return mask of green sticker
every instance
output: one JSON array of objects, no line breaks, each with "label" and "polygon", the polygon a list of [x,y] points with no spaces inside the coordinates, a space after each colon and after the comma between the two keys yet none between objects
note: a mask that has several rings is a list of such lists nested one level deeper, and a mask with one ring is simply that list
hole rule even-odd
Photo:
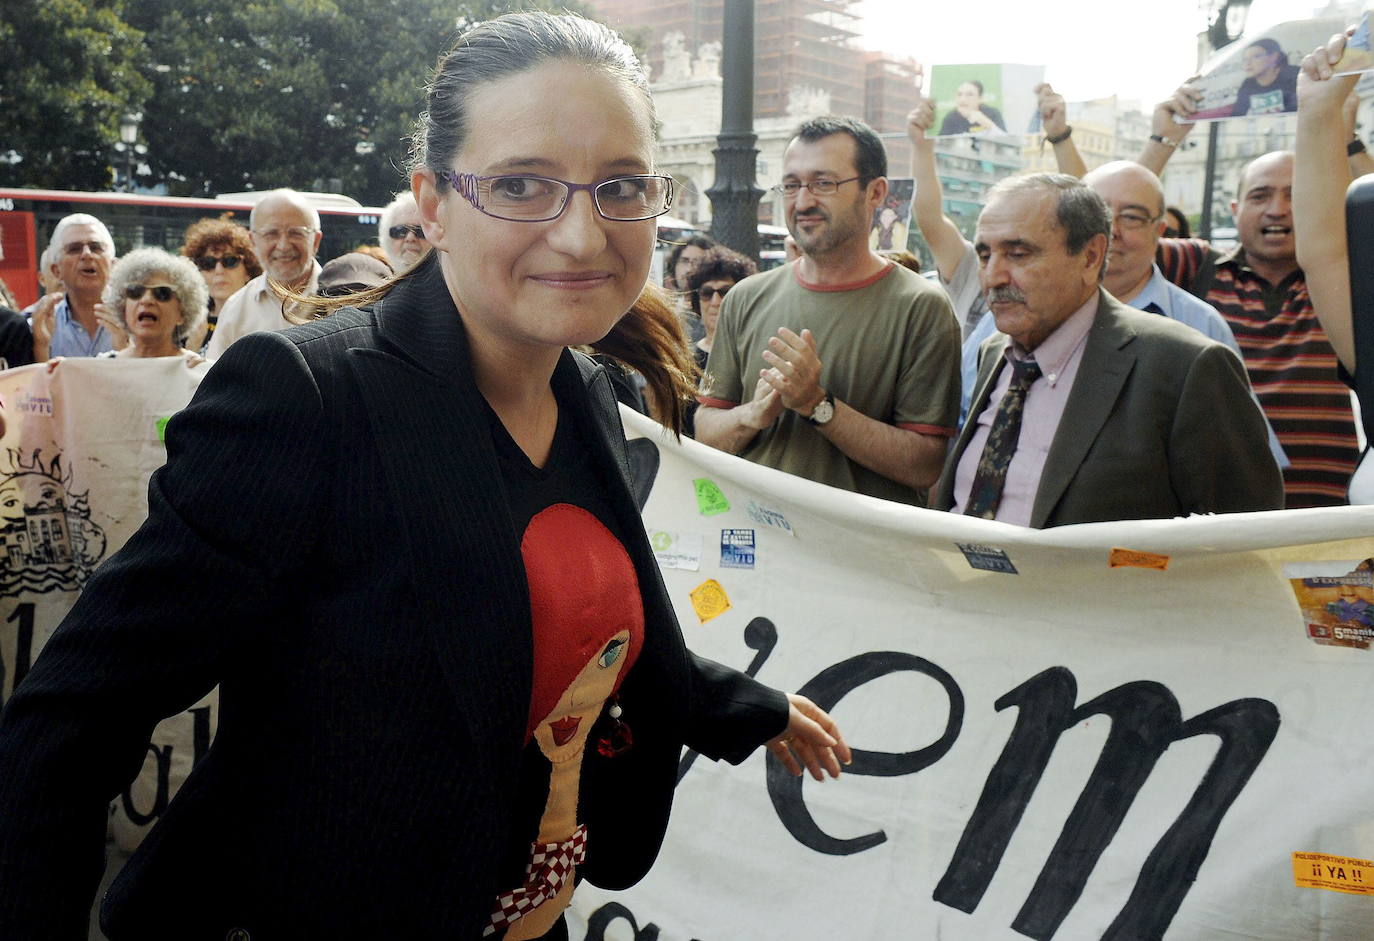
[{"label": "green sticker", "polygon": [[730,505],[722,491],[711,479],[699,478],[694,480],[695,491],[699,512],[704,516],[710,516],[719,514],[729,511]]},{"label": "green sticker", "polygon": [[651,545],[655,552],[661,552],[665,551],[671,547],[673,542],[673,538],[671,534],[663,531],[655,531],[651,537]]},{"label": "green sticker", "polygon": [[170,421],[170,416],[159,418],[156,421],[157,434],[160,442],[165,442],[165,431],[167,423]]}]

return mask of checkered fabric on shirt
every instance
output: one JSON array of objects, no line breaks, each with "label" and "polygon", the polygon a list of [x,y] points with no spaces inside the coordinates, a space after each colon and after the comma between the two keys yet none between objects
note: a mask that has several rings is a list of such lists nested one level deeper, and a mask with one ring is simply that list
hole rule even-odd
[{"label": "checkered fabric on shirt", "polygon": [[541,904],[556,896],[573,872],[575,866],[585,860],[587,831],[585,825],[579,825],[570,838],[561,842],[531,844],[531,859],[527,865],[525,883],[519,888],[500,894],[497,898],[488,925],[483,933],[484,938],[507,928]]}]

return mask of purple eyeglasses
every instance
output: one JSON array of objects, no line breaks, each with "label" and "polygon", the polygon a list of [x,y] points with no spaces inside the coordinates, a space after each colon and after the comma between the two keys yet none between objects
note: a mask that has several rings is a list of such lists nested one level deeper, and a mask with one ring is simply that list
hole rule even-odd
[{"label": "purple eyeglasses", "polygon": [[674,178],[664,175],[630,175],[614,177],[595,183],[574,183],[544,176],[517,174],[487,176],[444,170],[437,175],[451,184],[456,192],[482,213],[505,221],[538,222],[554,220],[561,216],[575,191],[588,191],[599,215],[610,221],[642,221],[665,214],[671,208],[674,191]]}]

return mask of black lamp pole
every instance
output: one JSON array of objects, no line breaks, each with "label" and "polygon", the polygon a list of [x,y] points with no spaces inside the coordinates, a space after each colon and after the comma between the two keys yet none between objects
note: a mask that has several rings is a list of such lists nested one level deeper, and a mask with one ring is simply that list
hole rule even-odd
[{"label": "black lamp pole", "polygon": [[714,155],[716,159],[715,183],[705,192],[712,204],[712,235],[719,242],[755,261],[759,258],[757,223],[758,205],[763,192],[756,184],[757,139],[753,129],[754,76],[753,71],[754,37],[754,0],[725,0],[723,17],[722,84],[722,125]]}]

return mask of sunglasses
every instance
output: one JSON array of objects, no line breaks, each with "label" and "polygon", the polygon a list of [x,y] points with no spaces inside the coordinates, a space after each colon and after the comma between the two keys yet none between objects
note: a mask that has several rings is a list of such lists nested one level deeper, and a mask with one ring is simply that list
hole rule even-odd
[{"label": "sunglasses", "polygon": [[408,225],[396,225],[389,228],[388,233],[391,239],[398,240],[404,239],[407,235],[413,235],[417,238],[424,239],[423,228],[417,224],[410,224]]},{"label": "sunglasses", "polygon": [[227,271],[238,267],[241,262],[240,256],[232,254],[227,254],[220,256],[202,256],[196,259],[195,263],[201,271],[213,271],[217,264],[222,264]]},{"label": "sunglasses", "polygon": [[699,297],[704,301],[710,301],[717,297],[724,298],[734,285],[722,287],[723,288],[704,287],[698,290]]},{"label": "sunglasses", "polygon": [[163,303],[171,301],[176,295],[174,288],[167,285],[160,285],[149,287],[142,284],[129,284],[124,291],[126,298],[134,301],[141,300],[146,292],[150,291],[156,301]]}]

